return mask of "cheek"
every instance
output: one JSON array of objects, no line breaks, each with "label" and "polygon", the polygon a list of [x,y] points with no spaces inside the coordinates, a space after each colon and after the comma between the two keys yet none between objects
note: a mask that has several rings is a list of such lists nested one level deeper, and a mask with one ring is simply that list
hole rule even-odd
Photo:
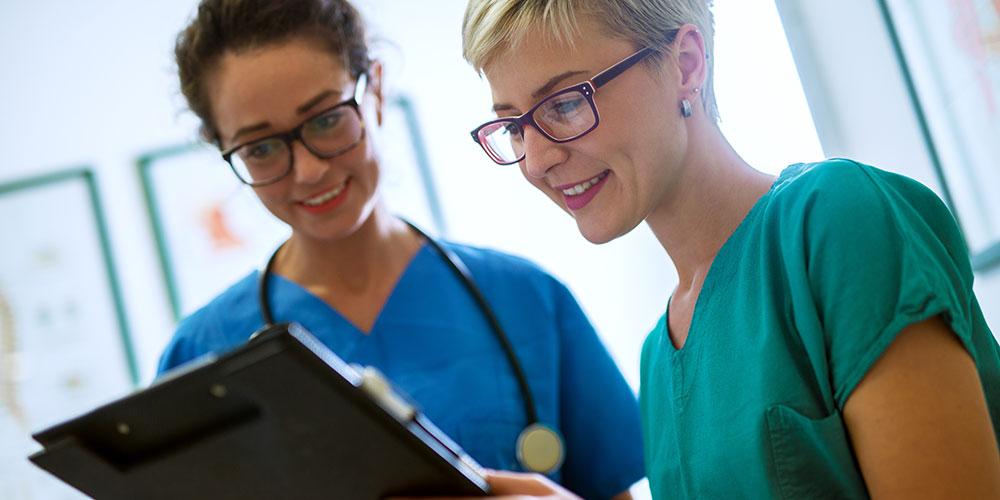
[{"label": "cheek", "polygon": [[544,192],[548,192],[548,187],[542,179],[529,175],[526,171],[525,167],[525,163],[523,161],[518,164],[520,172],[526,181],[533,186],[538,189]]},{"label": "cheek", "polygon": [[339,179],[345,174],[352,176],[359,186],[363,185],[368,186],[378,184],[382,171],[380,165],[383,161],[393,161],[392,154],[386,152],[385,141],[380,133],[373,133],[369,130],[364,141],[350,151],[333,159],[330,166],[331,174]]},{"label": "cheek", "polygon": [[255,194],[264,206],[273,211],[277,204],[278,200],[282,197],[284,190],[282,187],[282,182],[279,183],[254,189]]},{"label": "cheek", "polygon": [[373,191],[376,190],[381,183],[384,172],[382,168],[383,156],[379,153],[381,149],[375,147],[367,148],[359,152],[358,159],[352,162],[352,169],[361,177],[366,179],[366,183],[370,184]]}]

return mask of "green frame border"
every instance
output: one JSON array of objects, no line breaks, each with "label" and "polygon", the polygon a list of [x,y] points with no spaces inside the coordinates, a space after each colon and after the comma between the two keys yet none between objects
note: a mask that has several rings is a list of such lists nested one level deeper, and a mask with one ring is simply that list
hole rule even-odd
[{"label": "green frame border", "polygon": [[179,290],[174,272],[174,268],[167,245],[166,235],[150,170],[157,161],[191,153],[203,148],[203,144],[195,142],[158,149],[141,155],[136,162],[147,212],[156,243],[157,252],[172,314],[175,321],[179,321],[181,317],[181,310]]},{"label": "green frame border", "polygon": [[[909,63],[898,32],[893,14],[888,0],[877,0],[880,11],[901,72],[910,102],[915,113],[923,140],[936,176],[941,184],[944,200],[954,216],[968,248],[968,241],[961,223],[961,218],[953,199],[945,173],[944,167],[925,112],[923,104],[920,99],[915,79],[910,69]],[[986,249],[979,252],[969,251],[973,270],[979,272],[984,272],[1000,266],[1000,239],[988,245]]]},{"label": "green frame border", "polygon": [[405,95],[398,95],[390,101],[390,105],[396,105],[402,110],[406,122],[411,144],[416,158],[417,166],[431,213],[432,218],[439,231],[439,237],[447,237],[448,232],[442,207],[441,207],[434,179],[416,111],[412,101]]},{"label": "green frame border", "polygon": [[[162,274],[166,287],[170,308],[176,322],[182,318],[180,293],[173,262],[169,251],[166,232],[162,220],[159,202],[152,177],[151,169],[159,161],[195,152],[206,147],[206,143],[192,142],[157,149],[143,154],[136,159],[136,164],[149,220],[154,236]],[[407,127],[407,131],[414,154],[419,176],[422,182],[424,194],[427,200],[432,219],[437,227],[440,237],[446,237],[448,233],[443,213],[416,111],[412,102],[405,94],[395,96],[389,100],[389,105],[398,107],[402,111]]]},{"label": "green frame border", "polygon": [[138,367],[133,345],[128,321],[124,306],[122,290],[119,281],[109,235],[108,226],[94,172],[90,169],[84,167],[55,172],[16,180],[0,184],[0,196],[16,192],[45,187],[62,182],[82,181],[86,184],[93,218],[97,227],[103,262],[114,305],[116,318],[119,325],[119,335],[125,355],[131,381],[133,388],[138,387],[139,381]]},{"label": "green frame border", "polygon": [[978,271],[986,271],[995,268],[1000,267],[1000,241],[994,243],[986,249],[972,256],[972,264],[974,269]]}]

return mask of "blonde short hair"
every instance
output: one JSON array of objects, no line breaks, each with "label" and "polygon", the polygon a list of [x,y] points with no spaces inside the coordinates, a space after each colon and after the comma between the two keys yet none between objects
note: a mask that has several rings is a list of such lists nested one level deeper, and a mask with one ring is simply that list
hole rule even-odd
[{"label": "blonde short hair", "polygon": [[578,15],[589,16],[603,26],[610,36],[630,41],[638,48],[650,47],[662,52],[673,39],[680,27],[687,23],[695,25],[702,34],[708,59],[708,69],[701,95],[705,111],[713,119],[719,119],[713,84],[713,42],[714,28],[711,7],[712,0],[469,0],[463,23],[463,57],[479,72],[495,57],[505,50],[516,49],[518,44],[533,27],[540,26],[551,34],[554,41],[570,43],[578,29]]}]

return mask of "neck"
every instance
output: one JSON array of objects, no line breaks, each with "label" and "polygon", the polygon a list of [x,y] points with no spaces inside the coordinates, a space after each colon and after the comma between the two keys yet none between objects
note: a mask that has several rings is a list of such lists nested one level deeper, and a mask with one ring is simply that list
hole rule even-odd
[{"label": "neck", "polygon": [[335,290],[358,294],[377,289],[388,281],[394,282],[405,268],[422,243],[403,221],[388,212],[384,204],[379,202],[361,225],[348,235],[335,240],[317,239],[295,232],[281,249],[275,263],[275,272],[310,289]]},{"label": "neck", "polygon": [[672,260],[678,273],[680,290],[695,288],[702,282],[718,252],[746,216],[755,203],[770,189],[774,178],[751,168],[734,150],[715,125],[703,119],[691,121],[688,127],[687,157],[682,161],[675,178],[660,203],[645,220]]}]

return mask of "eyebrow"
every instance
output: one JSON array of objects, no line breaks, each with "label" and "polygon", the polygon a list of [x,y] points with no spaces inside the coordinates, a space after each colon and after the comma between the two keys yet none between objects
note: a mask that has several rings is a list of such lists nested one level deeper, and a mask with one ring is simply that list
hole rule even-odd
[{"label": "eyebrow", "polygon": [[[588,73],[587,71],[581,70],[576,70],[572,71],[567,71],[551,78],[543,85],[531,93],[531,97],[536,100],[546,96],[554,89],[557,84],[570,77]],[[501,103],[493,105],[493,111],[495,112],[513,110],[515,107],[509,104]]]},{"label": "eyebrow", "polygon": [[327,90],[322,92],[305,103],[296,108],[296,112],[299,114],[303,114],[309,111],[318,104],[332,95],[343,95],[342,91]]},{"label": "eyebrow", "polygon": [[[344,92],[333,90],[327,90],[322,92],[296,108],[296,113],[301,115],[308,112],[317,105],[332,95],[340,95]],[[232,135],[229,142],[234,144],[240,136],[266,129],[270,126],[270,122],[262,122],[246,126],[239,129]]]}]

